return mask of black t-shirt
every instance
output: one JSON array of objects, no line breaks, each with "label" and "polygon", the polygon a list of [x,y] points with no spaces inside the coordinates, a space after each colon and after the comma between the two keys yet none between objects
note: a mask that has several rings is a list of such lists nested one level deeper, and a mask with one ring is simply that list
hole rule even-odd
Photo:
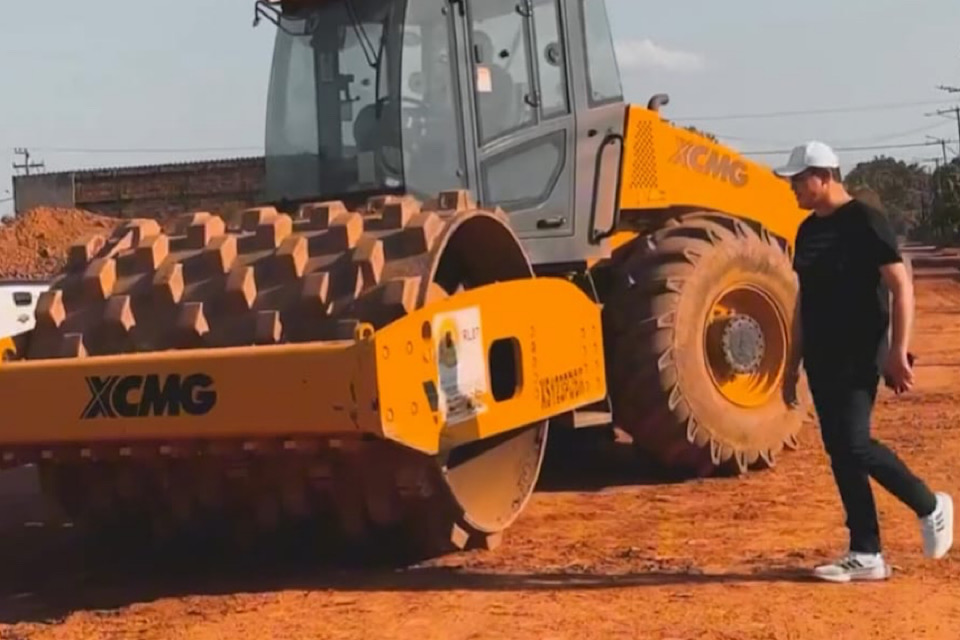
[{"label": "black t-shirt", "polygon": [[798,274],[801,293],[801,310],[804,366],[812,383],[846,380],[865,381],[879,374],[888,349],[889,293],[878,269],[883,265],[902,261],[894,231],[883,214],[856,199],[826,216],[811,215],[799,226],[793,267]]}]

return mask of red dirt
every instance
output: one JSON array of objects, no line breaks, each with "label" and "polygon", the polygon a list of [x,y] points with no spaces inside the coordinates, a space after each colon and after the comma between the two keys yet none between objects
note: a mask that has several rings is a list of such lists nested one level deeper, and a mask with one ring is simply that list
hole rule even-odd
[{"label": "red dirt", "polygon": [[[582,470],[571,470],[567,490],[543,485],[497,551],[460,554],[413,569],[392,572],[270,571],[214,580],[201,574],[163,580],[152,574],[110,578],[101,567],[83,573],[61,559],[73,553],[63,533],[41,529],[13,530],[0,550],[0,618],[0,638],[358,638],[362,637],[461,640],[476,638],[622,638],[758,640],[876,638],[960,638],[960,547],[940,563],[922,559],[917,521],[907,509],[877,487],[886,551],[896,570],[888,583],[837,585],[809,581],[809,567],[842,551],[846,541],[843,516],[816,428],[812,424],[802,433],[802,448],[781,458],[779,468],[740,479],[716,479],[674,484],[651,485],[616,458],[601,462],[602,477],[592,478]],[[960,500],[960,405],[955,399],[960,377],[960,287],[955,278],[918,280],[916,337],[919,389],[899,398],[883,391],[875,424],[875,435],[893,446],[920,475]]]},{"label": "red dirt", "polygon": [[57,273],[65,264],[68,247],[76,240],[89,233],[102,232],[108,234],[122,221],[114,218],[106,217],[79,210],[55,208],[36,208],[17,218],[12,224],[0,226],[0,279],[46,279]]}]

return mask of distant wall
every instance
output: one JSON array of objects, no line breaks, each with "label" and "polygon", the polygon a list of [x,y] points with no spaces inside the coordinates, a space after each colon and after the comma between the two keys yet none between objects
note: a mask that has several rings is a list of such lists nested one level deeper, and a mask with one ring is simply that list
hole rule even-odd
[{"label": "distant wall", "polygon": [[14,199],[15,211],[19,213],[40,206],[63,207],[74,207],[73,195],[74,191],[74,175],[70,173],[54,173],[14,177]]},{"label": "distant wall", "polygon": [[226,214],[261,203],[264,188],[265,162],[261,157],[202,162],[99,169],[15,177],[14,182],[16,211],[20,214],[35,206],[69,206],[115,217],[160,217],[201,210]]}]

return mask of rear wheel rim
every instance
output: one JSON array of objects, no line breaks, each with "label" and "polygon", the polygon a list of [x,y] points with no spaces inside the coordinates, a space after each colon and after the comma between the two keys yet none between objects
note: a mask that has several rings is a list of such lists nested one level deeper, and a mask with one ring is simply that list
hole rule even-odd
[{"label": "rear wheel rim", "polygon": [[763,406],[774,397],[781,385],[785,368],[787,337],[787,323],[773,296],[760,287],[752,284],[737,284],[722,291],[710,305],[704,332],[704,354],[708,371],[715,388],[726,400],[739,407],[753,409]]}]

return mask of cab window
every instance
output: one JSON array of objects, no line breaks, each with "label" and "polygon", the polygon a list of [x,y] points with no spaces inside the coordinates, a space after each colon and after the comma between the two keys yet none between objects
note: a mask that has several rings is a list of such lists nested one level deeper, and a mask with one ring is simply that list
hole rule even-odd
[{"label": "cab window", "polygon": [[589,103],[593,106],[622,100],[622,92],[616,56],[604,1],[600,0],[581,0],[587,64],[587,74],[589,93]]},{"label": "cab window", "polygon": [[483,144],[517,130],[536,123],[535,107],[531,104],[532,86],[528,53],[529,37],[526,20],[518,10],[517,0],[488,0],[484,3],[471,3],[472,23],[472,54],[475,65],[475,89],[479,118],[480,137]]}]

